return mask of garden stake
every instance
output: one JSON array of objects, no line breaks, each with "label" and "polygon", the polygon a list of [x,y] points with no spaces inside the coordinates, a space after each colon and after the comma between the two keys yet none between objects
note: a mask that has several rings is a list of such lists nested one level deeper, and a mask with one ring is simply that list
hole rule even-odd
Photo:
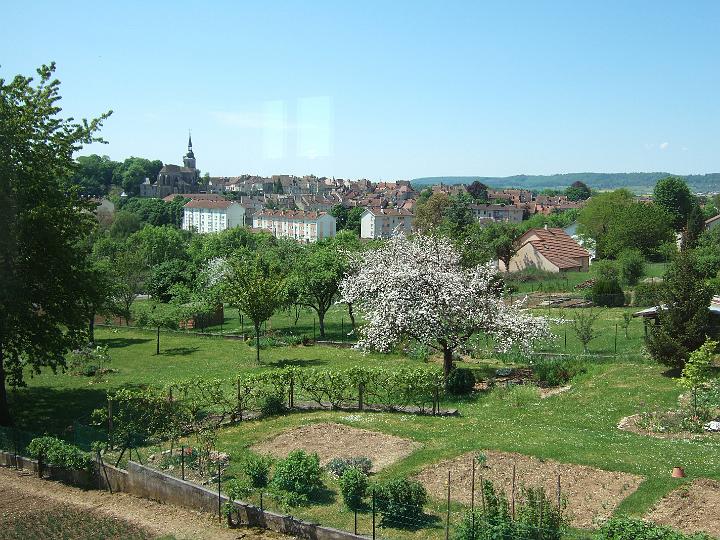
[{"label": "garden stake", "polygon": [[560,474],[558,474],[557,477],[557,503],[558,511],[560,510],[561,506],[561,483]]},{"label": "garden stake", "polygon": [[354,509],[354,534],[356,535],[358,534],[357,521],[357,509]]},{"label": "garden stake", "polygon": [[616,355],[617,353],[617,345],[618,329],[618,325],[616,322],[615,327],[614,346],[614,351]]},{"label": "garden stake", "polygon": [[448,470],[447,496],[447,506],[446,523],[445,540],[449,540],[449,535],[450,513],[450,470]]},{"label": "garden stake", "polygon": [[344,343],[344,336],[345,338],[344,331],[344,318],[341,318],[341,342]]},{"label": "garden stake", "polygon": [[221,497],[221,466],[220,459],[218,459],[218,515],[219,521],[222,521]]},{"label": "garden stake", "polygon": [[517,465],[513,464],[512,477],[511,503],[512,516],[513,522],[515,519],[515,497],[516,475],[516,466]]},{"label": "garden stake", "polygon": [[97,451],[97,458],[102,468],[108,488],[109,491],[112,496],[112,489],[108,476],[106,468],[99,449]]},{"label": "garden stake", "polygon": [[485,501],[484,484],[484,478],[482,474],[480,475],[481,491],[481,498],[483,511],[483,515],[486,511]]},{"label": "garden stake", "polygon": [[372,494],[372,539],[375,540],[376,538],[376,511],[375,490],[373,487]]},{"label": "garden stake", "polygon": [[141,465],[144,465],[142,461],[141,456],[137,447],[135,449],[137,457],[138,457],[138,461],[139,461]]},{"label": "garden stake", "polygon": [[113,415],[112,400],[108,398],[108,431],[109,449],[112,450],[113,448]]},{"label": "garden stake", "polygon": [[185,478],[185,458],[184,445],[181,445],[181,478],[184,482]]},{"label": "garden stake", "polygon": [[474,540],[475,528],[475,512],[474,508],[475,494],[475,458],[473,455],[472,462],[472,466],[471,489],[471,520],[472,518],[471,538]]}]

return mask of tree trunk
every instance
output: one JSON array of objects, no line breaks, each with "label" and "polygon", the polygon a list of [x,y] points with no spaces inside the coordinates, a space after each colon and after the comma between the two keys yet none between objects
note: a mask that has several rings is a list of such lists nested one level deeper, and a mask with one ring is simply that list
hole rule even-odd
[{"label": "tree trunk", "polygon": [[156,355],[159,355],[160,353],[160,326],[158,326],[157,328],[157,332],[156,351]]},{"label": "tree trunk", "polygon": [[324,339],[325,338],[325,334],[324,319],[325,313],[320,310],[318,310],[318,314],[319,330],[320,339]]},{"label": "tree trunk", "polygon": [[447,379],[451,370],[453,366],[453,350],[447,347],[443,347],[443,364],[444,378]]},{"label": "tree trunk", "polygon": [[89,322],[88,329],[88,333],[89,341],[92,345],[95,341],[94,336],[94,324],[95,312],[91,312]]},{"label": "tree trunk", "polygon": [[353,333],[355,330],[355,319],[354,314],[353,307],[352,303],[348,303],[348,309],[349,317],[351,322]]},{"label": "tree trunk", "polygon": [[260,364],[260,345],[259,341],[260,337],[260,326],[259,322],[254,324],[255,329],[256,341],[256,361],[259,366]]},{"label": "tree trunk", "polygon": [[9,427],[13,425],[12,419],[10,413],[7,399],[6,382],[6,377],[2,344],[0,344],[0,426]]}]

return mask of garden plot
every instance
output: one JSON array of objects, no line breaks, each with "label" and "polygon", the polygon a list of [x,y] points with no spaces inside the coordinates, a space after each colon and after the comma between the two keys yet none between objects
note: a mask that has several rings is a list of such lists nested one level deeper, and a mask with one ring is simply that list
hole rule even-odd
[{"label": "garden plot", "polygon": [[[617,505],[626,497],[635,491],[644,478],[626,473],[608,471],[580,465],[570,464],[513,453],[485,451],[487,460],[485,468],[476,465],[476,505],[480,506],[480,476],[493,482],[497,488],[503,489],[510,499],[513,465],[516,465],[516,494],[522,486],[532,487],[543,486],[549,498],[554,501],[557,496],[557,476],[560,475],[562,497],[567,499],[569,516],[573,526],[584,528],[595,526],[597,520],[609,517]],[[447,495],[447,475],[449,469],[451,477],[451,498],[466,505],[471,503],[472,460],[476,453],[469,453],[448,461],[441,462],[424,469],[417,477],[434,497],[443,498]]]},{"label": "garden plot", "polygon": [[687,533],[706,532],[713,536],[720,536],[720,482],[703,478],[699,478],[675,490],[659,501],[646,517],[651,521],[677,529]]},{"label": "garden plot", "polygon": [[279,458],[284,457],[293,450],[300,449],[318,453],[322,466],[334,458],[369,457],[372,461],[372,471],[376,472],[407,456],[420,447],[420,443],[399,437],[378,432],[356,428],[334,423],[318,423],[291,429],[283,432],[273,438],[254,445],[251,450],[260,454],[268,454]]}]

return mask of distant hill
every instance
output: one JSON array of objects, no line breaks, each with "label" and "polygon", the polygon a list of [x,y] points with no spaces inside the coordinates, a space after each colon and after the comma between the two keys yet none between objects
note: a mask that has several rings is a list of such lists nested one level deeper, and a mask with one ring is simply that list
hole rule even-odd
[{"label": "distant hill", "polygon": [[[595,189],[608,189],[627,188],[637,193],[651,192],[657,180],[672,174],[663,172],[638,172],[634,173],[573,173],[549,175],[519,175],[503,177],[459,176],[435,177],[425,177],[412,180],[412,184],[416,186],[424,186],[438,184],[468,184],[477,180],[491,187],[506,187],[523,188],[532,190],[553,189],[563,189],[578,180]],[[720,173],[710,173],[703,175],[690,175],[684,176],[692,190],[699,192],[720,191]]]}]

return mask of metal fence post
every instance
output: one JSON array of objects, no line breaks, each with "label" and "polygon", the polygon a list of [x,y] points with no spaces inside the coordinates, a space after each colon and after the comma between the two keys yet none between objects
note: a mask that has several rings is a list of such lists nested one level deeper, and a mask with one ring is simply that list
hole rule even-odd
[{"label": "metal fence post", "polygon": [[473,455],[472,460],[472,466],[471,489],[471,521],[472,525],[471,530],[471,539],[474,540],[475,530],[475,475],[475,458]]},{"label": "metal fence post", "polygon": [[615,327],[614,346],[614,353],[617,354],[617,347],[618,329],[618,325],[616,322]]},{"label": "metal fence post", "polygon": [[221,523],[222,520],[221,496],[221,462],[219,458],[218,459],[218,514],[218,518]]},{"label": "metal fence post", "polygon": [[181,478],[184,482],[185,478],[185,456],[184,445],[181,445]]},{"label": "metal fence post", "polygon": [[446,521],[445,540],[449,540],[449,536],[450,514],[450,478],[451,474],[449,469],[448,471],[447,492],[447,502]]},{"label": "metal fence post", "polygon": [[372,539],[375,540],[376,538],[376,495],[375,490],[373,487],[372,494]]},{"label": "metal fence post", "polygon": [[354,509],[354,534],[356,535],[358,534],[357,519],[357,509]]}]

